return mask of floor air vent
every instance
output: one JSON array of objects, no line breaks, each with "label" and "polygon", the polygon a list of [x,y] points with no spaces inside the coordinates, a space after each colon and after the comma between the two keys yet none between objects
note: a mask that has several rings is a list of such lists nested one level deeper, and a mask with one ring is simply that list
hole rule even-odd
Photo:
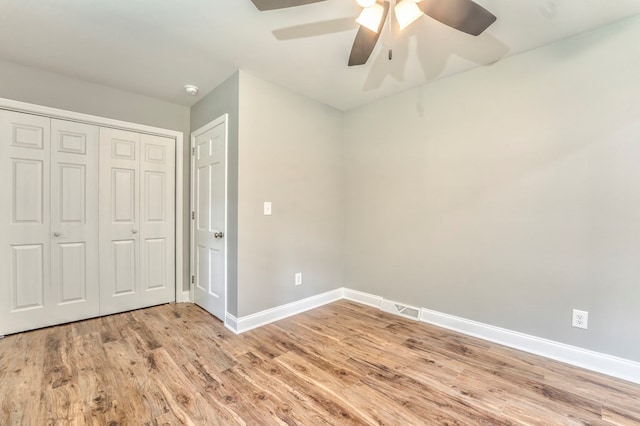
[{"label": "floor air vent", "polygon": [[419,320],[420,314],[420,309],[418,308],[405,305],[391,301],[387,300],[383,300],[380,309],[386,312],[405,317],[410,319]]}]

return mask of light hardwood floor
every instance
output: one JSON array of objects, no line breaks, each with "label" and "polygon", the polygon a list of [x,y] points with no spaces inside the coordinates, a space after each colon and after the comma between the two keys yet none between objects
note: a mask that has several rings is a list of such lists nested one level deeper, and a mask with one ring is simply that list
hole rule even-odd
[{"label": "light hardwood floor", "polygon": [[505,424],[640,424],[640,386],[576,368],[420,323],[409,321],[345,300],[237,336],[223,327],[222,323],[193,304],[167,305],[9,336],[0,341],[0,425],[91,424],[101,425],[184,424],[209,425],[224,424],[290,424],[310,425],[331,424],[448,425]]}]

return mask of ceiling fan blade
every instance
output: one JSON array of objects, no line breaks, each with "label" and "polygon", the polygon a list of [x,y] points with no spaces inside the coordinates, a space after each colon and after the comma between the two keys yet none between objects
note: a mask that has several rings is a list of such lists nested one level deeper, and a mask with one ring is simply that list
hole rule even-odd
[{"label": "ceiling fan blade", "polygon": [[439,21],[444,24],[463,32],[476,36],[480,34],[490,26],[497,18],[486,9],[470,0],[423,0],[417,3],[418,7],[427,15]]},{"label": "ceiling fan blade", "polygon": [[263,11],[273,10],[293,7],[305,5],[319,2],[327,0],[251,0],[258,10]]},{"label": "ceiling fan blade", "polygon": [[361,25],[358,30],[351,51],[348,63],[349,66],[356,66],[365,64],[369,58],[378,40],[383,26],[386,20],[390,5],[386,0],[383,4],[384,11],[378,25],[378,30],[376,33]]},{"label": "ceiling fan blade", "polygon": [[349,17],[304,24],[278,29],[272,31],[277,40],[282,40],[297,39],[301,38],[312,37],[353,30],[358,26],[354,17]]}]

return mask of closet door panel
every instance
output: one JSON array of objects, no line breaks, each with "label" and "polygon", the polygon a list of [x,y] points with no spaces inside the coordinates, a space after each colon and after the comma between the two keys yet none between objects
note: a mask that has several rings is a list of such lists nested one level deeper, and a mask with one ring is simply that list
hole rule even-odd
[{"label": "closet door panel", "polygon": [[3,201],[0,211],[0,269],[4,274],[4,279],[0,285],[0,335],[37,328],[49,325],[54,314],[50,282],[49,185],[50,119],[26,114],[0,110],[0,196]]},{"label": "closet door panel", "polygon": [[136,281],[137,245],[135,240],[118,240],[112,242],[112,257],[111,274],[113,278],[113,287],[112,292],[115,297],[131,295],[135,295],[137,288]]},{"label": "closet door panel", "polygon": [[100,128],[100,241],[101,249],[100,264],[101,268],[100,287],[100,313],[104,315],[138,308],[142,306],[140,295],[142,287],[140,283],[140,252],[139,243],[140,233],[139,224],[140,172],[139,168],[140,156],[140,134],[114,129]]},{"label": "closet door panel", "polygon": [[[92,272],[87,266],[87,244],[83,242],[75,243],[56,243],[57,252],[56,257],[56,262],[52,264],[52,269],[57,269],[58,274],[54,277],[59,279],[56,300],[58,305],[69,304],[71,303],[76,304],[90,301],[95,298],[95,292],[88,286],[96,285],[96,281],[88,282],[87,278],[87,274]],[[97,311],[91,310],[84,315],[80,315],[78,319],[96,315]]]},{"label": "closet door panel", "polygon": [[20,244],[11,246],[11,270],[12,274],[11,285],[12,294],[13,292],[11,311],[17,312],[35,308],[45,308],[45,255],[43,251],[44,244]]},{"label": "closet door panel", "polygon": [[51,250],[52,288],[56,305],[60,306],[59,317],[61,321],[71,321],[99,315],[99,259],[98,228],[98,172],[99,156],[98,143],[99,129],[95,126],[59,120],[51,120],[51,227],[52,241]]},{"label": "closet door panel", "polygon": [[142,152],[141,165],[142,183],[140,200],[141,206],[141,272],[145,303],[150,304],[164,303],[175,300],[175,141],[169,138],[147,135],[141,135],[141,144]]},{"label": "closet door panel", "polygon": [[136,180],[137,170],[130,168],[117,168],[115,167],[111,169],[111,197],[110,202],[112,207],[111,218],[112,223],[118,227],[117,231],[122,231],[124,227],[128,226],[132,227],[136,226],[137,216],[137,211],[136,207],[137,201],[137,189]]},{"label": "closet door panel", "polygon": [[[12,224],[33,224],[40,225],[44,223],[44,205],[45,191],[43,171],[46,165],[44,161],[40,159],[28,159],[29,153],[17,154],[11,158],[12,186]],[[14,228],[18,230],[21,228]]]}]

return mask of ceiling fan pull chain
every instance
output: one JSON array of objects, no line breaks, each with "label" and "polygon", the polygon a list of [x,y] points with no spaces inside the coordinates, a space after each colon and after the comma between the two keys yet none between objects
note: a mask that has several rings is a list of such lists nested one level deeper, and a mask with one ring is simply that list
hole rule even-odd
[{"label": "ceiling fan pull chain", "polygon": [[[388,50],[388,60],[391,61],[392,59],[392,47],[395,41],[395,38],[393,32],[391,15],[395,15],[395,13],[394,9],[390,7],[390,12],[388,15],[386,28],[390,46]],[[395,1],[393,3],[395,6]]]}]

